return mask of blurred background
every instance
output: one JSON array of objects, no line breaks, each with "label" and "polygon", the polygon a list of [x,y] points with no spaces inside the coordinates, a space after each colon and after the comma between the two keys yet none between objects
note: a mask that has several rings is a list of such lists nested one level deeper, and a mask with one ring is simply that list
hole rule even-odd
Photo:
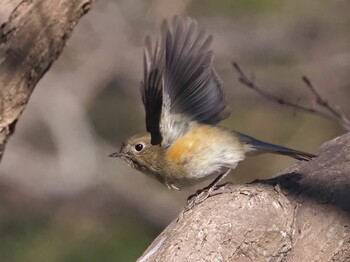
[{"label": "blurred background", "polygon": [[[232,67],[232,61],[238,62],[244,71],[255,78],[258,85],[284,99],[308,106],[313,105],[313,98],[301,80],[302,75],[308,76],[323,96],[350,116],[350,33],[349,1],[337,1],[221,0],[181,0],[175,1],[153,0],[99,0],[77,26],[62,55],[37,86],[24,113],[17,126],[16,132],[9,142],[0,167],[0,245],[1,261],[70,261],[135,261],[150,243],[179,212],[185,206],[187,197],[200,187],[177,192],[170,191],[159,183],[132,169],[120,160],[109,158],[108,154],[117,150],[124,139],[137,132],[145,130],[143,109],[138,89],[142,76],[142,51],[145,35],[157,36],[162,19],[178,14],[194,16],[214,37],[215,66],[222,79],[232,115],[221,125],[256,137],[260,139],[310,152],[316,152],[322,143],[345,132],[341,127],[332,122],[271,103],[239,83],[237,74]],[[242,183],[257,178],[271,177],[293,163],[292,159],[270,155],[250,159],[240,164],[227,180]]]}]

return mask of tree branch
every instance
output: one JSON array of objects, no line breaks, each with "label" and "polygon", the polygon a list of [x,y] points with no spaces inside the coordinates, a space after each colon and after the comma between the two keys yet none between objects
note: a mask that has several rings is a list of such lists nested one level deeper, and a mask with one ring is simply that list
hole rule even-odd
[{"label": "tree branch", "polygon": [[301,162],[286,170],[278,178],[246,185],[227,187],[188,212],[183,213],[158,236],[140,258],[138,262],[153,261],[292,261],[350,261],[350,164],[349,160],[350,150],[350,132],[327,143],[322,147],[318,157],[309,162]]},{"label": "tree branch", "polygon": [[350,131],[350,121],[341,110],[336,108],[328,103],[326,99],[323,98],[312,84],[310,80],[305,76],[301,77],[306,86],[311,92],[315,98],[316,103],[321,107],[326,109],[329,113],[328,114],[320,110],[313,107],[309,107],[290,102],[276,96],[270,93],[259,87],[250,79],[247,76],[242,70],[237,63],[233,62],[233,66],[239,75],[239,80],[242,84],[256,92],[269,100],[278,104],[294,108],[294,109],[299,110],[317,115],[339,124],[346,130]]},{"label": "tree branch", "polygon": [[[71,34],[73,29],[83,15],[90,10],[93,0],[38,0],[34,1],[22,0],[16,4],[6,22],[1,25],[0,32],[0,145],[0,160],[4,152],[7,140],[14,131],[16,123],[29,100],[30,96],[38,82],[61,53],[66,42]],[[0,4],[0,10],[8,9],[8,5],[14,4],[6,1]]]}]

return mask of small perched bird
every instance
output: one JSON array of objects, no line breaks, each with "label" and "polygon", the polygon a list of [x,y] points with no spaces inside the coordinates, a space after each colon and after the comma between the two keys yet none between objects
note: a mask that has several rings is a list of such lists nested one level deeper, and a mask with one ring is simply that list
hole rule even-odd
[{"label": "small perched bird", "polygon": [[144,77],[141,83],[141,94],[146,113],[146,132],[135,135],[125,140],[119,151],[109,156],[124,159],[129,165],[146,174],[154,177],[170,189],[180,189],[184,186],[195,184],[205,179],[216,178],[206,189],[207,192],[213,191],[221,180],[247,156],[265,153],[270,153],[284,155],[300,160],[309,160],[316,155],[264,142],[238,132],[216,125],[229,115],[224,93],[221,87],[221,82],[213,66],[213,52],[209,49],[213,37],[198,28],[196,20],[186,17],[175,16],[169,23],[163,21],[161,38],[157,39],[154,49],[151,45],[150,38],[146,36],[146,46],[144,52]]}]

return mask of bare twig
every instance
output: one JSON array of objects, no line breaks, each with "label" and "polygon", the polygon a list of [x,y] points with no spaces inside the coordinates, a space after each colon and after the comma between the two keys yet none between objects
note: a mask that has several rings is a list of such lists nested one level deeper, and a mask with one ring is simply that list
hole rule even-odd
[{"label": "bare twig", "polygon": [[350,130],[350,121],[346,116],[341,110],[341,109],[331,106],[328,102],[328,101],[323,98],[314,87],[311,82],[310,79],[303,75],[302,79],[313,94],[314,95],[316,99],[316,103],[322,107],[327,109],[337,120],[345,129]]},{"label": "bare twig", "polygon": [[340,124],[346,130],[350,131],[350,121],[341,110],[336,108],[328,103],[327,100],[322,97],[314,87],[309,79],[305,76],[302,77],[302,79],[315,98],[316,104],[325,109],[330,113],[326,113],[316,108],[312,107],[303,106],[298,104],[287,101],[268,92],[261,88],[256,85],[253,80],[249,79],[245,73],[241,69],[237,63],[233,62],[233,66],[239,75],[239,81],[247,87],[253,90],[264,97],[278,104],[294,108],[295,109],[314,114]]}]

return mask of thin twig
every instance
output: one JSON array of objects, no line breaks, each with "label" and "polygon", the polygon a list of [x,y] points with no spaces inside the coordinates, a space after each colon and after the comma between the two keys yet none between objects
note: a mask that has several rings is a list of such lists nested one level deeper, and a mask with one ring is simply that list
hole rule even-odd
[{"label": "thin twig", "polygon": [[270,93],[259,87],[250,79],[247,76],[241,69],[237,63],[233,62],[233,66],[239,75],[239,81],[246,86],[266,98],[278,104],[294,108],[295,109],[314,114],[327,119],[331,121],[339,123],[344,129],[350,131],[350,121],[340,109],[337,109],[329,104],[318,92],[314,87],[309,79],[305,76],[302,77],[302,79],[315,98],[316,104],[325,109],[329,112],[329,114],[321,111],[315,108],[300,105],[285,100]]},{"label": "thin twig", "polygon": [[340,123],[342,124],[345,129],[350,130],[350,121],[342,111],[340,108],[337,108],[330,105],[327,100],[322,97],[314,87],[311,82],[309,78],[303,75],[302,79],[306,85],[314,95],[316,99],[317,104],[327,109],[333,116],[337,118]]}]

